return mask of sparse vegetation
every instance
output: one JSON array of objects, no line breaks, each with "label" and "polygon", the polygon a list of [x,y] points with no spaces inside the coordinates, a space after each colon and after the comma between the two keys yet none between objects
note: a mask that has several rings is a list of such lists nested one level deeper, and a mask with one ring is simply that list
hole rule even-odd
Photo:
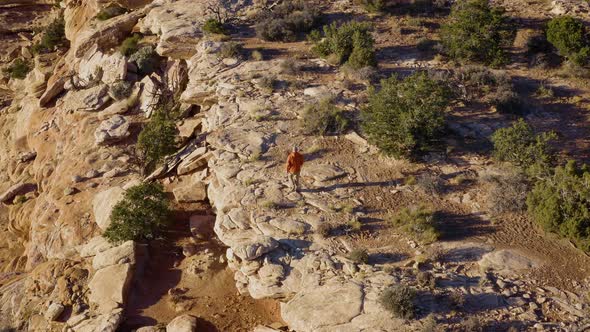
[{"label": "sparse vegetation", "polygon": [[313,47],[313,51],[323,57],[327,57],[329,62],[342,65],[344,64],[352,68],[357,69],[369,66],[376,66],[374,47],[374,41],[371,35],[371,25],[367,23],[354,22],[350,22],[340,25],[335,22],[329,25],[323,27],[325,38],[320,41]]},{"label": "sparse vegetation", "polygon": [[243,53],[243,47],[240,43],[234,42],[227,42],[222,45],[220,49],[219,54],[222,58],[241,58]]},{"label": "sparse vegetation", "polygon": [[463,323],[463,330],[466,332],[481,332],[485,331],[485,325],[479,318],[474,316],[469,316]]},{"label": "sparse vegetation", "polygon": [[493,214],[500,214],[510,212],[520,212],[525,210],[527,193],[529,189],[529,182],[523,173],[513,170],[505,170],[501,173],[496,175],[488,175],[482,178],[484,181],[488,183],[489,187],[486,198],[488,210]]},{"label": "sparse vegetation", "polygon": [[142,75],[148,75],[155,71],[160,64],[161,58],[156,52],[153,46],[149,45],[141,48],[133,53],[129,58],[130,61],[135,63],[138,69],[138,73]]},{"label": "sparse vegetation", "polygon": [[590,251],[590,205],[590,172],[585,164],[580,167],[573,161],[569,161],[566,165],[556,167],[553,174],[536,182],[527,199],[528,212],[536,222],[548,231],[556,233],[573,241],[584,251]]},{"label": "sparse vegetation", "polygon": [[551,19],[547,25],[547,29],[546,33],[547,39],[558,51],[561,56],[565,57],[577,65],[582,66],[586,65],[590,59],[590,39],[588,30],[582,21],[576,18],[569,16],[561,16]]},{"label": "sparse vegetation", "polygon": [[109,87],[111,96],[116,100],[121,100],[125,99],[130,96],[131,93],[133,88],[133,84],[127,81],[121,80],[114,83]]},{"label": "sparse vegetation", "polygon": [[454,3],[448,22],[442,27],[441,40],[448,55],[459,61],[469,61],[480,62],[494,66],[499,66],[507,61],[504,48],[511,45],[513,37],[513,31],[504,14],[504,10],[491,6],[487,0],[466,0]]},{"label": "sparse vegetation", "polygon": [[278,209],[279,205],[279,204],[275,202],[270,200],[266,200],[261,203],[261,207],[265,209],[270,210]]},{"label": "sparse vegetation", "polygon": [[256,61],[260,61],[264,60],[264,57],[261,51],[257,50],[253,50],[250,55],[251,59],[255,60]]},{"label": "sparse vegetation", "polygon": [[133,35],[129,37],[124,40],[119,48],[120,53],[128,57],[137,52],[138,50],[139,41],[141,40],[141,36],[138,34],[133,34]]},{"label": "sparse vegetation", "polygon": [[370,142],[380,148],[387,155],[408,157],[425,151],[432,147],[443,130],[445,125],[444,110],[450,101],[448,88],[441,83],[430,78],[424,73],[416,73],[403,80],[393,77],[381,81],[381,87],[379,91],[374,90],[370,92],[369,104],[362,114],[362,127],[367,135]]},{"label": "sparse vegetation", "polygon": [[444,185],[442,179],[438,176],[430,173],[422,174],[416,178],[415,185],[427,194],[430,195],[437,195],[441,193],[444,189]]},{"label": "sparse vegetation", "polygon": [[363,6],[367,11],[372,13],[375,12],[379,12],[384,10],[385,8],[385,1],[383,0],[354,0],[355,4]]},{"label": "sparse vegetation", "polygon": [[130,188],[125,192],[122,200],[115,205],[110,216],[111,223],[104,233],[104,237],[110,242],[116,243],[130,240],[139,241],[147,241],[155,239],[160,232],[161,228],[167,224],[170,213],[167,197],[161,185],[152,183],[138,185]]},{"label": "sparse vegetation", "polygon": [[317,226],[316,231],[318,234],[324,238],[326,238],[330,236],[332,230],[329,224],[323,223],[322,223]]},{"label": "sparse vegetation", "polygon": [[127,11],[126,9],[120,6],[116,5],[112,6],[110,6],[102,9],[96,16],[96,20],[104,21],[109,19],[126,13]]},{"label": "sparse vegetation", "polygon": [[381,305],[392,314],[395,318],[412,319],[415,315],[416,307],[414,302],[416,297],[416,291],[408,286],[402,284],[398,284],[385,290],[381,295],[379,300]]},{"label": "sparse vegetation", "polygon": [[63,16],[59,16],[46,27],[42,33],[41,40],[32,47],[32,53],[39,53],[52,52],[56,47],[61,46],[67,44],[67,40],[65,37],[65,22]]},{"label": "sparse vegetation", "polygon": [[176,125],[163,110],[157,110],[152,116],[150,120],[144,127],[138,136],[137,147],[137,153],[140,159],[144,174],[154,169],[157,165],[163,161],[166,156],[176,151]]},{"label": "sparse vegetation", "polygon": [[317,103],[307,105],[304,109],[300,123],[303,132],[307,134],[321,135],[334,134],[341,134],[345,132],[349,125],[349,121],[344,114],[342,110],[335,106],[331,98],[326,98]]},{"label": "sparse vegetation", "polygon": [[433,289],[436,287],[436,278],[431,272],[427,271],[419,271],[416,276],[416,280],[419,286],[428,288]]},{"label": "sparse vegetation", "polygon": [[211,18],[206,21],[205,22],[203,26],[203,31],[207,33],[215,34],[219,34],[223,35],[227,34],[227,31],[223,23],[222,23],[216,19],[212,18]]},{"label": "sparse vegetation", "polygon": [[308,32],[314,27],[319,17],[319,11],[311,4],[306,3],[305,1],[291,0],[282,2],[271,10],[264,11],[258,19],[260,23],[256,25],[256,33],[259,38],[269,41],[276,41],[291,42],[297,40],[299,36]]},{"label": "sparse vegetation", "polygon": [[348,231],[353,232],[358,232],[362,230],[362,223],[357,219],[359,218],[351,218],[347,223],[347,225]]},{"label": "sparse vegetation", "polygon": [[349,259],[358,264],[367,264],[369,259],[369,255],[366,249],[362,248],[358,248],[351,251],[348,256]]},{"label": "sparse vegetation", "polygon": [[545,133],[535,134],[531,126],[526,123],[523,119],[519,119],[511,127],[498,129],[491,137],[494,147],[493,155],[497,160],[510,162],[521,167],[526,171],[530,173],[538,173],[548,168],[552,163],[554,159],[554,154],[548,143],[556,139],[556,134],[551,132]]},{"label": "sparse vegetation", "polygon": [[429,244],[437,241],[440,236],[440,232],[438,231],[435,218],[435,214],[429,209],[424,206],[420,206],[414,209],[405,208],[391,218],[390,222],[392,226],[402,231],[414,239],[424,244]]},{"label": "sparse vegetation", "polygon": [[295,59],[291,58],[286,58],[288,59],[283,60],[280,65],[281,71],[283,74],[292,75],[296,75],[300,73],[301,69],[301,67],[299,63]]},{"label": "sparse vegetation", "polygon": [[17,58],[5,69],[4,70],[11,78],[16,79],[24,79],[31,70],[32,69],[30,63],[25,60],[21,58]]}]

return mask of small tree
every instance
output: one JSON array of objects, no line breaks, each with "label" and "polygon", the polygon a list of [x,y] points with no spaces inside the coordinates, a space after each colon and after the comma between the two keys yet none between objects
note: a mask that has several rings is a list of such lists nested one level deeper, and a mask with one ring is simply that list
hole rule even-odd
[{"label": "small tree", "polygon": [[369,66],[376,66],[374,47],[374,41],[371,35],[371,25],[366,23],[354,22],[349,22],[338,26],[335,22],[324,27],[325,38],[317,43],[312,50],[322,56],[326,57],[330,56],[335,57],[338,64],[347,64],[356,69]]},{"label": "small tree", "polygon": [[309,32],[317,22],[319,17],[319,12],[313,4],[308,4],[304,1],[296,1],[288,0],[282,2],[270,9],[263,10],[257,19],[259,23],[256,26],[256,33],[259,38],[269,41],[278,41],[291,42],[297,40],[300,34]]},{"label": "small tree", "polygon": [[496,159],[513,163],[523,168],[528,172],[537,173],[550,166],[554,158],[554,154],[548,143],[557,138],[556,134],[552,132],[535,134],[531,126],[526,123],[523,119],[519,119],[510,127],[498,129],[491,137],[494,147],[493,155]]},{"label": "small tree", "polygon": [[344,116],[343,111],[334,105],[331,98],[325,98],[318,103],[310,104],[304,108],[300,124],[302,129],[305,134],[321,135],[332,134],[340,134],[346,131],[349,125],[349,120]]},{"label": "small tree", "polygon": [[362,127],[368,136],[370,142],[376,145],[386,154],[396,156],[410,156],[415,153],[426,150],[441,133],[445,125],[444,110],[450,100],[448,87],[430,78],[424,73],[416,73],[403,80],[393,77],[381,81],[381,89],[378,91],[372,90],[369,97],[369,104],[362,114]]},{"label": "small tree", "polygon": [[158,164],[162,162],[166,156],[176,152],[176,127],[174,122],[161,110],[157,110],[138,136],[137,149],[137,153],[142,169],[144,175],[155,168]]},{"label": "small tree", "polygon": [[554,174],[537,182],[527,198],[528,212],[534,220],[547,230],[556,233],[573,241],[584,251],[590,251],[590,171],[586,165],[579,167],[574,161],[570,161],[564,166],[555,167]]},{"label": "small tree", "polygon": [[5,72],[10,75],[11,78],[16,79],[24,79],[31,70],[32,69],[30,63],[25,60],[22,59],[22,58],[18,58],[14,60],[12,64],[7,67],[9,68],[4,69],[4,73]]},{"label": "small tree", "polygon": [[205,4],[205,13],[214,19],[222,25],[228,24],[232,22],[236,19],[236,9],[232,5],[232,0],[208,0]]},{"label": "small tree", "polygon": [[457,60],[464,61],[464,60],[481,62],[492,65],[500,65],[506,61],[505,53],[503,48],[511,44],[513,37],[513,30],[505,18],[503,9],[490,7],[488,0],[464,0],[454,4],[448,22],[442,27],[441,36],[441,40],[449,56]]},{"label": "small tree", "polygon": [[554,18],[548,23],[546,33],[547,39],[558,51],[560,55],[569,59],[578,65],[586,65],[590,58],[590,40],[588,32],[582,21],[570,16],[563,16]]},{"label": "small tree", "polygon": [[438,240],[441,235],[437,228],[437,226],[434,213],[424,206],[420,206],[414,209],[405,208],[395,215],[390,221],[393,227],[396,227],[418,242],[425,244],[429,244]]},{"label": "small tree", "polygon": [[110,216],[111,222],[104,233],[104,237],[110,242],[115,243],[131,240],[138,241],[142,241],[154,239],[158,234],[161,228],[166,225],[170,212],[166,195],[161,185],[152,183],[138,185],[127,190],[122,200],[114,206]]},{"label": "small tree", "polygon": [[67,39],[65,37],[65,21],[63,16],[59,16],[46,27],[44,31],[40,41],[31,48],[34,53],[51,52],[57,46],[62,45],[67,43]]}]

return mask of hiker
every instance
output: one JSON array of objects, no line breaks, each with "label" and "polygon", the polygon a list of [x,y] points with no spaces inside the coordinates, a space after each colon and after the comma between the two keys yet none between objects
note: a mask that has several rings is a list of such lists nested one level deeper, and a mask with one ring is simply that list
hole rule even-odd
[{"label": "hiker", "polygon": [[291,185],[292,190],[299,191],[299,181],[301,169],[304,162],[304,157],[299,151],[298,147],[294,146],[292,151],[287,158],[287,162],[286,166],[289,180]]}]

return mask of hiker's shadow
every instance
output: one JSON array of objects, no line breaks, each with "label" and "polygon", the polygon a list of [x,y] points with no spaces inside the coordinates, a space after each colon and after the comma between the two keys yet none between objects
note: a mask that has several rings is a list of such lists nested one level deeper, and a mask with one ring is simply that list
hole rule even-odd
[{"label": "hiker's shadow", "polygon": [[361,188],[374,187],[376,186],[381,187],[385,187],[396,186],[400,184],[402,180],[391,180],[389,181],[367,182],[338,183],[331,185],[322,187],[314,188],[307,188],[299,190],[305,193],[316,193],[332,191],[342,188]]},{"label": "hiker's shadow", "polygon": [[321,148],[321,149],[308,153],[305,156],[305,162],[307,162],[314,161],[314,160],[322,158],[323,155],[330,151],[329,149]]}]

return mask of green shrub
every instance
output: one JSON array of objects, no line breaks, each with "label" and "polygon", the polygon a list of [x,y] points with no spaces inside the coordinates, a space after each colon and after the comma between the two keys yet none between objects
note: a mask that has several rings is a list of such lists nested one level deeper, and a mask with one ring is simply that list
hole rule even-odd
[{"label": "green shrub", "polygon": [[556,233],[573,241],[584,251],[590,251],[590,172],[587,166],[578,167],[574,161],[570,161],[564,166],[556,167],[553,174],[537,182],[528,196],[527,201],[528,211],[532,218],[546,230]]},{"label": "green shrub", "polygon": [[309,32],[317,22],[319,17],[319,11],[312,5],[306,4],[305,1],[294,1],[285,1],[272,9],[262,13],[258,19],[259,23],[256,25],[255,29],[258,37],[264,40],[271,41],[278,41],[291,42],[297,40],[299,35]]},{"label": "green shrub", "polygon": [[546,33],[547,39],[558,51],[560,55],[567,58],[578,65],[586,65],[590,58],[590,40],[588,32],[582,21],[570,16],[563,16],[554,18],[548,23]]},{"label": "green shrub", "polygon": [[20,58],[16,58],[8,68],[4,69],[4,70],[11,78],[16,79],[24,79],[31,70],[32,69],[30,65],[26,60]]},{"label": "green shrub", "polygon": [[142,75],[148,75],[155,71],[159,66],[161,61],[161,57],[157,53],[153,47],[154,46],[144,46],[138,50],[133,53],[129,58],[130,61],[135,63],[138,69],[138,73]]},{"label": "green shrub", "polygon": [[204,32],[215,34],[220,34],[224,35],[228,33],[223,23],[216,19],[210,18],[204,23],[203,28],[202,28]]},{"label": "green shrub", "polygon": [[354,22],[348,22],[339,26],[335,22],[324,27],[324,32],[325,38],[319,42],[313,47],[313,51],[323,57],[334,57],[337,64],[346,64],[356,69],[369,66],[375,66],[376,64],[373,38],[370,33],[371,25],[366,23]]},{"label": "green shrub", "polygon": [[387,155],[400,156],[410,156],[416,153],[424,151],[431,147],[435,139],[439,137],[445,126],[444,111],[450,100],[448,87],[431,79],[424,73],[416,73],[403,80],[392,77],[381,81],[381,88],[378,92],[373,89],[370,93],[368,107],[362,112],[362,127],[370,142],[376,145]]},{"label": "green shrub", "polygon": [[124,40],[119,48],[120,53],[128,57],[137,52],[138,51],[139,41],[141,40],[141,36],[139,34],[135,34],[130,37],[129,37]]},{"label": "green shrub", "polygon": [[436,287],[436,278],[431,272],[425,271],[419,271],[416,276],[416,280],[419,286],[428,288],[433,289]]},{"label": "green shrub", "polygon": [[150,171],[154,169],[156,165],[162,162],[166,156],[176,151],[176,126],[174,122],[168,118],[163,111],[159,110],[153,114],[149,122],[143,128],[138,137],[137,146],[138,153],[145,171]]},{"label": "green shrub", "polygon": [[441,39],[446,51],[450,57],[460,61],[474,61],[496,66],[506,62],[506,56],[503,48],[511,45],[513,37],[513,31],[510,25],[504,16],[504,10],[497,8],[490,7],[488,0],[464,0],[453,5],[449,21],[443,25],[441,33]]},{"label": "green shrub", "polygon": [[517,115],[522,114],[526,111],[524,102],[523,101],[518,93],[514,91],[512,87],[504,86],[499,86],[494,93],[490,94],[489,97],[490,101],[495,107],[498,112],[504,114],[513,114]]},{"label": "green shrub", "polygon": [[219,53],[221,57],[226,58],[241,58],[243,51],[243,47],[240,43],[234,42],[229,42],[222,44],[222,45]]},{"label": "green shrub", "polygon": [[424,244],[429,244],[438,240],[440,236],[440,233],[437,228],[435,217],[433,212],[424,206],[420,206],[415,209],[404,208],[391,219],[392,226],[402,231],[417,241]]},{"label": "green shrub", "polygon": [[126,9],[120,6],[114,5],[116,6],[111,6],[103,9],[96,15],[96,19],[101,20],[99,21],[104,21],[109,19],[126,13],[127,11]]},{"label": "green shrub", "polygon": [[138,241],[152,240],[157,236],[161,228],[167,224],[170,213],[167,197],[161,185],[153,183],[146,183],[129,188],[124,194],[123,199],[114,206],[110,216],[111,223],[104,233],[104,237],[110,242],[115,243],[131,240]]},{"label": "green shrub", "polygon": [[109,87],[110,89],[111,96],[116,100],[121,100],[125,99],[130,96],[131,93],[133,88],[133,84],[127,81],[121,80],[114,83]]},{"label": "green shrub", "polygon": [[396,318],[411,319],[415,316],[416,307],[414,302],[416,297],[416,290],[402,284],[398,284],[387,289],[382,293],[379,300],[380,304]]},{"label": "green shrub", "polygon": [[317,103],[310,104],[305,107],[300,122],[301,128],[305,134],[323,135],[330,134],[340,134],[346,131],[349,126],[349,120],[344,116],[344,112],[334,105],[331,98],[326,98]]},{"label": "green shrub", "polygon": [[358,5],[362,5],[368,12],[380,12],[384,10],[385,8],[385,1],[383,0],[355,0],[354,3]]},{"label": "green shrub", "polygon": [[369,259],[369,255],[366,249],[353,249],[349,254],[348,258],[354,262],[358,264],[367,264]]},{"label": "green shrub", "polygon": [[259,50],[253,50],[250,55],[251,59],[255,60],[256,61],[262,61],[264,60],[264,56],[262,52]]},{"label": "green shrub", "polygon": [[44,31],[40,41],[32,47],[33,53],[38,53],[49,52],[53,51],[56,46],[63,45],[67,43],[65,36],[65,22],[63,16],[59,16],[46,27]]},{"label": "green shrub", "polygon": [[555,133],[551,132],[538,134],[535,134],[531,126],[526,123],[523,119],[519,119],[510,127],[498,129],[492,136],[491,139],[494,146],[493,155],[497,160],[510,162],[521,167],[528,172],[536,172],[550,166],[554,159],[554,154],[548,143],[557,138]]}]

